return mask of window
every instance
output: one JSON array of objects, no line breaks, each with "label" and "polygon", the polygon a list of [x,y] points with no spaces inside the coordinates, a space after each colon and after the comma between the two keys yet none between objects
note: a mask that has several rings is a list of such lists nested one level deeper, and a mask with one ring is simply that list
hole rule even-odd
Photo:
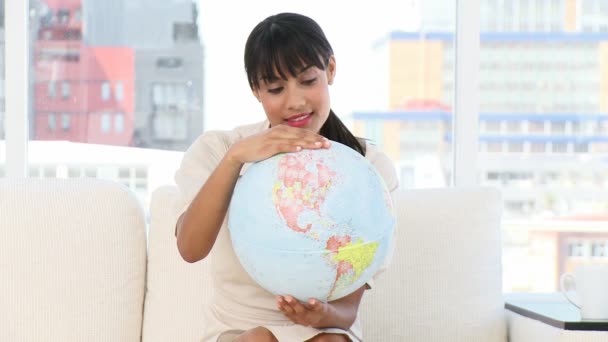
[{"label": "window", "polygon": [[552,135],[553,134],[562,134],[566,132],[566,122],[562,121],[558,121],[560,122],[551,122],[550,127]]},{"label": "window", "polygon": [[69,131],[70,129],[71,122],[71,118],[70,114],[66,113],[63,113],[61,117],[61,123],[63,132],[64,131]]},{"label": "window", "polygon": [[532,142],[530,145],[530,152],[535,153],[544,153],[547,151],[546,146],[547,148],[547,143],[543,142]]},{"label": "window", "polygon": [[116,113],[114,119],[114,124],[115,132],[119,134],[123,133],[124,131],[124,117],[123,113]]},{"label": "window", "polygon": [[121,102],[123,101],[124,97],[124,87],[123,82],[119,81],[118,80],[115,84],[115,95],[116,101]]},{"label": "window", "polygon": [[572,241],[568,243],[568,257],[573,258],[586,256],[586,245],[584,242],[580,241]]},{"label": "window", "polygon": [[54,132],[56,129],[56,118],[55,113],[49,113],[47,118],[49,131]]},{"label": "window", "polygon": [[66,81],[64,81],[63,80],[61,89],[62,91],[62,98],[65,99],[69,98],[71,90],[70,83]]},{"label": "window", "polygon": [[530,121],[528,124],[528,132],[535,133],[544,133],[544,122],[542,121]]},{"label": "window", "polygon": [[585,153],[589,152],[589,144],[587,143],[576,143],[574,146],[574,151],[577,153]]},{"label": "window", "polygon": [[109,133],[111,128],[111,118],[110,113],[104,112],[101,116],[101,129],[102,133]]},{"label": "window", "polygon": [[[482,31],[480,38],[480,89],[481,111],[498,116],[507,123],[499,133],[506,143],[505,153],[486,153],[489,147],[479,146],[479,168],[493,172],[481,178],[479,183],[502,188],[505,212],[503,223],[508,235],[528,233],[528,237],[516,242],[503,240],[503,264],[506,269],[518,269],[518,274],[505,274],[505,291],[539,291],[550,292],[559,290],[559,274],[549,274],[546,269],[567,270],[571,268],[570,258],[604,258],[606,242],[594,240],[594,236],[608,233],[608,199],[605,194],[605,162],[608,144],[602,141],[605,134],[601,122],[605,116],[607,102],[602,96],[601,75],[608,72],[608,66],[597,63],[604,60],[604,49],[607,39],[587,39],[601,36],[584,32],[600,32],[602,25],[608,25],[608,16],[601,14],[600,5],[608,2],[599,0],[563,1],[524,0],[510,1],[499,1],[504,23],[511,23],[516,32],[504,39],[499,35],[490,35]],[[543,235],[547,248],[534,248],[537,235]],[[512,255],[522,249],[531,256],[525,261]],[[515,222],[523,222],[516,232],[509,229]],[[588,222],[582,218],[592,217],[599,222]],[[536,231],[542,225],[542,233]]]},{"label": "window", "polygon": [[73,18],[75,22],[80,22],[82,18],[81,17],[81,9],[76,9],[74,12]]},{"label": "window", "polygon": [[69,10],[65,9],[59,9],[57,12],[57,21],[60,23],[64,24],[68,22],[69,20],[70,15]]},{"label": "window", "polygon": [[552,143],[552,152],[555,153],[567,153],[568,151],[568,144],[563,142],[556,142]]},{"label": "window", "polygon": [[524,146],[523,142],[509,142],[507,146],[508,152],[513,153],[520,153],[524,152]]},{"label": "window", "polygon": [[109,82],[102,82],[101,87],[101,98],[103,101],[107,101],[109,100],[111,95],[110,84]]},{"label": "window", "polygon": [[159,58],[156,63],[157,68],[178,68],[182,66],[182,59],[178,57],[168,57],[164,58]]},{"label": "window", "polygon": [[[167,1],[152,5],[140,1],[124,6],[117,12],[113,1],[96,1],[94,5],[52,9],[50,18],[31,11],[31,89],[27,90],[32,119],[31,143],[51,146],[49,140],[68,139],[61,152],[70,156],[69,167],[78,168],[81,176],[116,175],[115,168],[150,168],[150,174],[168,174],[179,162],[149,167],[156,162],[135,147],[183,151],[205,130],[228,129],[263,117],[262,110],[251,96],[239,62],[225,51],[242,51],[242,36],[250,30],[249,21],[235,22],[232,30],[213,30],[223,24],[216,12],[202,11],[190,1]],[[452,127],[463,127],[451,108],[458,92],[454,78],[454,1],[398,1],[382,6],[371,4],[363,14],[354,14],[344,21],[327,20],[327,10],[308,5],[306,11],[319,20],[340,56],[348,56],[348,64],[338,57],[340,73],[331,97],[337,113],[356,134],[372,139],[398,165],[403,187],[424,187],[420,181],[429,169],[445,182],[453,174]],[[491,169],[499,175],[531,171],[535,176],[549,169],[559,174],[554,184],[564,184],[566,175],[588,158],[591,169],[601,160],[593,134],[587,131],[585,116],[605,111],[605,100],[600,97],[601,75],[606,74],[597,41],[577,41],[578,33],[561,42],[557,33],[547,43],[536,31],[548,29],[548,12],[552,26],[578,32],[564,20],[581,14],[578,7],[573,14],[563,1],[481,1],[486,18],[480,18],[486,28],[498,31],[518,31],[502,42],[500,34],[482,35],[481,78],[485,88],[479,91],[484,111],[498,118],[486,128],[497,135],[500,140],[483,141],[483,152],[488,148],[498,153],[480,153],[480,170]],[[534,199],[508,197],[518,195],[507,191],[507,202],[516,207],[524,220],[543,220],[576,213],[581,194],[574,176],[568,190],[573,197],[567,205],[543,204],[548,192],[536,176],[531,179],[517,180],[518,184],[531,184],[527,191]],[[196,27],[196,15],[211,28],[203,57],[203,43],[194,35],[188,35],[188,43],[176,41],[171,28]],[[36,49],[45,46],[86,46],[78,57],[39,56]],[[73,151],[88,143],[105,145],[93,163]],[[579,130],[563,131],[563,127],[550,124],[565,114],[573,121],[581,121]],[[244,4],[241,12],[277,13],[263,0],[254,5]],[[592,29],[607,21],[596,15],[606,12],[595,7],[588,14],[595,17]],[[31,154],[29,165],[42,165],[47,159]],[[374,51],[385,57],[381,64],[367,60]],[[422,129],[414,123],[422,117],[434,123]],[[593,205],[594,214],[605,216],[607,206]],[[358,79],[374,86],[374,92],[356,86]],[[217,9],[230,10],[232,5],[212,0]],[[563,150],[562,141],[568,141],[569,153],[549,153]],[[591,198],[603,198],[593,189],[585,189]],[[404,35],[388,35],[393,29],[409,33]],[[154,189],[156,185],[152,176],[146,189]],[[356,116],[371,108],[375,111],[369,115]],[[119,161],[114,157],[125,154],[131,157]],[[70,28],[69,40],[61,33]],[[203,70],[203,60],[213,68]],[[517,182],[505,176],[505,183]],[[351,44],[353,36],[357,37],[357,44]],[[203,79],[209,87],[203,91]]]},{"label": "window", "polygon": [[49,81],[48,84],[48,97],[51,98],[55,98],[56,96],[56,89],[55,82],[53,81]]},{"label": "window", "polygon": [[607,256],[607,244],[604,242],[593,242],[591,245],[591,256],[594,257],[599,258],[603,258]]}]

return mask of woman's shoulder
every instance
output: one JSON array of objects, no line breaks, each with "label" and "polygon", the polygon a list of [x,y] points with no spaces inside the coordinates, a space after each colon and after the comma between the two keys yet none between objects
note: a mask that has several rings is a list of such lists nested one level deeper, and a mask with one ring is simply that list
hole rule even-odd
[{"label": "woman's shoulder", "polygon": [[395,166],[392,160],[380,149],[372,142],[368,140],[364,140],[365,148],[365,156],[375,167],[379,173],[383,178],[386,184],[390,191],[395,190],[398,186],[398,179]]}]

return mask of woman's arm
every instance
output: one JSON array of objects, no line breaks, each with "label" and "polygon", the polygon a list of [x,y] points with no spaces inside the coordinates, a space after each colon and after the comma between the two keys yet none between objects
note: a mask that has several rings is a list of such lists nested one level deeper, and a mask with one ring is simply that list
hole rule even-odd
[{"label": "woman's arm", "polygon": [[191,263],[201,260],[207,256],[214,244],[226,214],[231,197],[243,163],[233,159],[228,153],[212,173],[197,194],[187,209],[179,218],[176,225],[177,247],[183,259]]},{"label": "woman's arm", "polygon": [[366,286],[363,286],[351,294],[337,300],[325,303],[315,299],[312,299],[305,303],[300,302],[292,296],[277,296],[277,306],[289,319],[295,323],[316,328],[339,328],[347,331],[352,326],[356,319],[360,303]]}]

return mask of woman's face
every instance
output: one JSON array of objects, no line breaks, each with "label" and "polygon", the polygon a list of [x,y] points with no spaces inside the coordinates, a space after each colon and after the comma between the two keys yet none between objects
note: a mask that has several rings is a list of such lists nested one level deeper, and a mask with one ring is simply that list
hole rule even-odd
[{"label": "woman's face", "polygon": [[288,75],[287,81],[282,79],[261,80],[259,88],[253,91],[257,99],[261,102],[271,126],[283,124],[307,129],[318,133],[328,117],[330,109],[329,87],[333,82],[336,69],[335,58],[331,56],[325,71],[314,66],[304,67],[296,76]]}]

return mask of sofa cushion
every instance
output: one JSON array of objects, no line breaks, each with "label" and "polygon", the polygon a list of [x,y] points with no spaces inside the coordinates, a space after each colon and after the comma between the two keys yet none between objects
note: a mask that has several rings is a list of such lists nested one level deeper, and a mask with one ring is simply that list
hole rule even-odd
[{"label": "sofa cushion", "polygon": [[143,212],[138,202],[127,189],[116,183],[93,180],[13,180],[1,179],[0,185],[0,268],[2,275],[0,298],[1,318],[0,341],[136,341],[140,339],[143,308],[145,273],[145,222]]},{"label": "sofa cushion", "polygon": [[209,272],[207,259],[191,264],[184,261],[179,254],[174,234],[174,230],[178,215],[182,209],[182,204],[177,202],[177,188],[173,186],[164,186],[153,192],[150,208],[151,221],[148,238],[148,274],[142,335],[144,342],[156,341],[160,342],[171,341],[189,342],[201,340],[204,326],[204,307],[209,301],[211,293],[211,280]]},{"label": "sofa cushion", "polygon": [[442,189],[402,190],[396,194],[397,228],[395,249],[392,262],[385,274],[377,280],[374,288],[365,293],[361,318],[366,341],[425,341],[502,342],[506,341],[501,278],[501,255],[500,222],[502,206],[499,191],[488,188],[462,189],[455,188]]}]

